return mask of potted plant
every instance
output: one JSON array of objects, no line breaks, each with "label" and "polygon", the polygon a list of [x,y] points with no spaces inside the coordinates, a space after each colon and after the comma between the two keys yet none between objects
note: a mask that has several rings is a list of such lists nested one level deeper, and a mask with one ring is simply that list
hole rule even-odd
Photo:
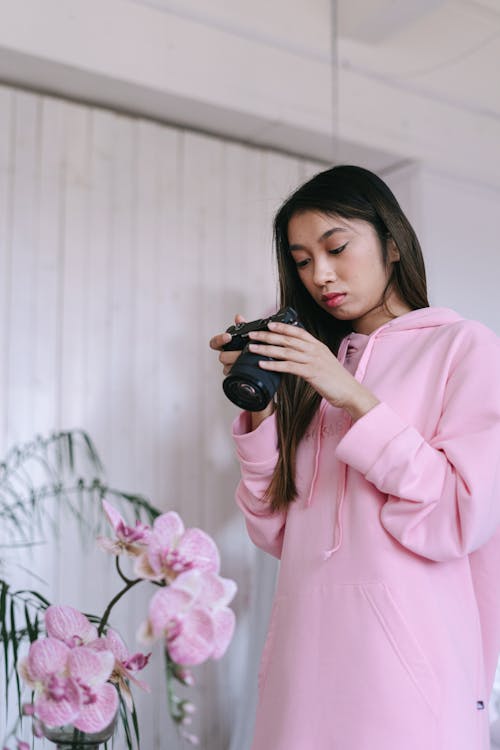
[{"label": "potted plant", "polygon": [[[224,654],[234,632],[234,614],[228,606],[237,588],[233,581],[220,577],[220,555],[214,540],[201,529],[187,528],[175,510],[161,514],[146,498],[110,488],[102,480],[102,464],[90,437],[81,431],[60,432],[12,449],[0,467],[0,518],[11,542],[19,549],[32,543],[32,529],[41,524],[41,512],[50,503],[63,504],[76,516],[83,533],[95,534],[103,518],[107,519],[112,536],[98,536],[98,545],[114,557],[116,570],[122,584],[101,615],[87,615],[65,604],[55,606],[36,590],[15,590],[5,578],[0,579],[0,638],[6,687],[15,683],[18,707],[16,719],[3,743],[13,739],[20,750],[29,746],[18,736],[29,716],[35,737],[46,737],[61,749],[96,748],[111,737],[117,724],[121,725],[128,749],[140,746],[139,725],[130,684],[149,689],[135,674],[147,665],[152,653],[131,653],[119,634],[109,623],[115,604],[138,585],[149,586],[152,592],[148,611],[140,630],[140,639],[150,646],[159,640],[165,660],[169,713],[185,739],[195,745],[199,741],[189,728],[194,707],[190,700],[176,696],[175,684],[193,685],[191,667]],[[100,511],[98,524],[89,526],[83,509],[90,502]],[[127,523],[120,510],[134,514],[135,523]],[[79,471],[85,465],[86,476]]]}]

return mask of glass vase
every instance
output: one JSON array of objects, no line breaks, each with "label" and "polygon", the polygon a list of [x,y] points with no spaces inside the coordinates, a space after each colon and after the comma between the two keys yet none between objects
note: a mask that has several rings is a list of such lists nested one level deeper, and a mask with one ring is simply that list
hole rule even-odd
[{"label": "glass vase", "polygon": [[68,725],[56,727],[48,727],[44,725],[42,727],[44,737],[56,744],[58,750],[97,750],[101,745],[112,737],[116,726],[117,718],[117,713],[111,723],[106,727],[98,732],[92,733],[88,733],[75,729],[72,725]]}]

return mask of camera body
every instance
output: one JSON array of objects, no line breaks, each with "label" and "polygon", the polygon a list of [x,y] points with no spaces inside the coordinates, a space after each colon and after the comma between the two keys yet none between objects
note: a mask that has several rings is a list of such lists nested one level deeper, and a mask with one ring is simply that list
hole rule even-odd
[{"label": "camera body", "polygon": [[279,322],[304,327],[299,323],[296,311],[290,307],[286,307],[281,309],[273,315],[267,318],[236,324],[229,327],[226,332],[231,334],[232,338],[228,344],[224,345],[223,349],[227,351],[232,351],[243,350],[249,342],[248,333],[255,331],[259,331],[268,330],[268,324],[271,322]]},{"label": "camera body", "polygon": [[226,395],[231,401],[241,408],[251,411],[261,411],[269,404],[277,390],[281,379],[280,373],[260,369],[259,361],[266,360],[272,361],[273,358],[250,352],[248,348],[250,341],[248,334],[253,331],[268,330],[269,322],[279,322],[302,327],[295,310],[289,306],[281,309],[275,314],[266,318],[230,326],[226,331],[232,335],[232,340],[222,348],[226,351],[235,351],[242,350],[240,355],[234,364],[229,375],[223,380],[223,388]]}]

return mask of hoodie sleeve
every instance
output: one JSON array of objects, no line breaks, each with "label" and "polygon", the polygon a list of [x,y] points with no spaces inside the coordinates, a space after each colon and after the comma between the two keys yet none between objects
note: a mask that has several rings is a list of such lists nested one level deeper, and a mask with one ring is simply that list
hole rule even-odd
[{"label": "hoodie sleeve", "polygon": [[233,423],[233,436],[241,470],[241,478],[236,491],[236,502],[244,514],[246,526],[250,537],[256,546],[277,558],[281,558],[286,512],[275,512],[270,510],[269,503],[263,497],[270,483],[278,458],[276,422],[274,414],[267,418],[253,431],[248,431],[248,412],[242,412]]},{"label": "hoodie sleeve", "polygon": [[380,403],[356,422],[338,445],[336,453],[339,459],[359,471],[388,498],[381,511],[381,522],[388,532],[409,550],[435,561],[451,560],[468,554],[484,545],[492,536],[500,523],[500,341],[489,330],[487,335],[481,335],[464,348],[448,377],[441,416],[435,436],[427,442],[414,426],[408,424],[385,403]]}]

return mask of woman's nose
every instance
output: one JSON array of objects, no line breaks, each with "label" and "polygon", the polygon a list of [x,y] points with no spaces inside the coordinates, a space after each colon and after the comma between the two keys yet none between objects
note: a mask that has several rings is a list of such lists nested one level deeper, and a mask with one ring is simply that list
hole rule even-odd
[{"label": "woman's nose", "polygon": [[322,259],[315,263],[313,278],[314,282],[318,287],[322,287],[326,284],[336,280],[337,277],[333,261],[330,259]]}]

